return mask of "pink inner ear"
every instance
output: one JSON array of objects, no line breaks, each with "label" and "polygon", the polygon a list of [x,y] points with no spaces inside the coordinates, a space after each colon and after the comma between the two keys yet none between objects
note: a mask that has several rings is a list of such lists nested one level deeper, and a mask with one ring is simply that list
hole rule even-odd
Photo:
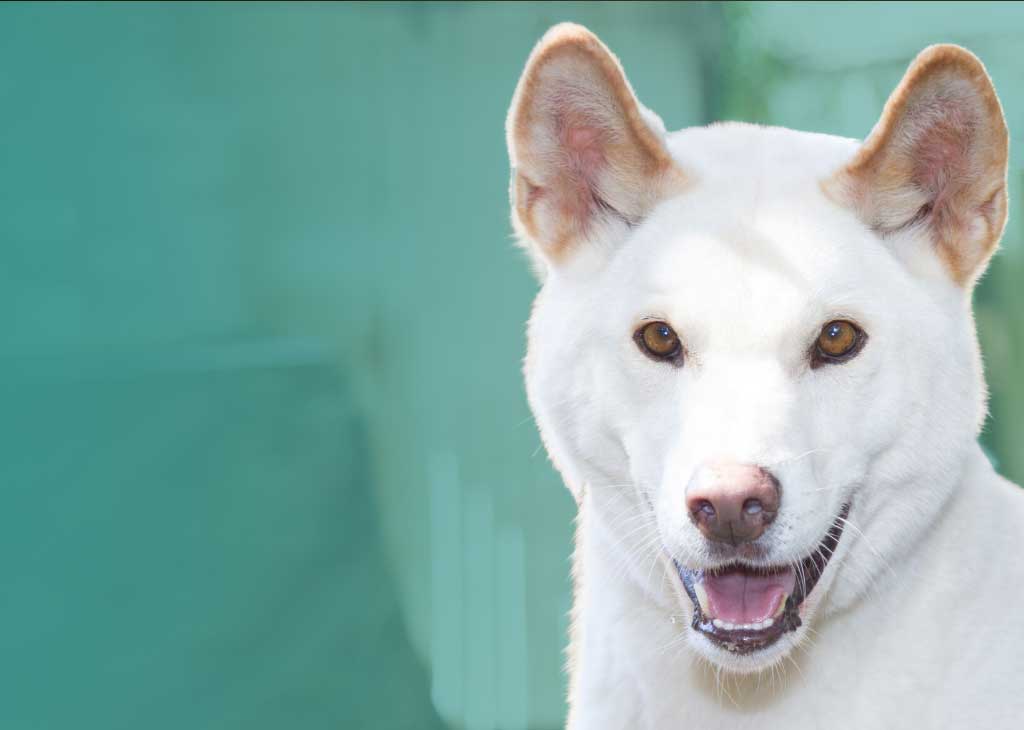
[{"label": "pink inner ear", "polygon": [[557,196],[562,214],[575,221],[580,230],[585,230],[591,222],[597,208],[609,208],[608,203],[603,200],[597,187],[602,168],[607,164],[605,152],[607,132],[599,125],[587,119],[585,113],[576,110],[564,111],[556,117],[558,147],[562,155],[562,163],[566,166],[565,174],[559,177],[557,185],[560,189]]},{"label": "pink inner ear", "polygon": [[[966,107],[966,100],[938,97],[922,107],[909,122],[911,126],[910,136],[917,137],[910,151],[913,156],[914,178],[917,185],[934,196],[931,203],[933,208],[940,208],[947,197],[970,176],[970,152],[976,128],[976,120]],[[913,130],[914,125],[920,129]]]},{"label": "pink inner ear", "polygon": [[585,179],[593,179],[604,160],[604,154],[601,146],[603,133],[600,129],[593,127],[572,125],[563,127],[561,131],[561,140],[565,149],[569,154],[574,169]]}]

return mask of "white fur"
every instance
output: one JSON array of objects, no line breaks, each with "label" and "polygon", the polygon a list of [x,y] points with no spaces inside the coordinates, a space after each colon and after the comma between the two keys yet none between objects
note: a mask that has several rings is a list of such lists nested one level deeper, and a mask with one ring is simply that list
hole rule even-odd
[{"label": "white fur", "polygon": [[[1024,526],[1024,495],[995,474],[976,443],[986,398],[968,291],[953,282],[920,226],[882,240],[849,210],[825,198],[819,182],[853,157],[856,141],[781,129],[727,123],[668,134],[667,149],[692,181],[685,193],[664,200],[634,229],[611,223],[559,263],[547,263],[529,326],[527,393],[549,453],[579,502],[569,727],[573,728],[761,728],[1020,727],[1024,710],[1024,630],[1017,615],[1024,577],[1017,539]],[[774,564],[799,560],[816,548],[845,501],[852,507],[837,553],[804,606],[802,627],[763,652],[738,657],[716,647],[689,627],[692,607],[668,558],[706,566],[710,558],[702,537],[686,516],[684,489],[696,466],[713,458],[769,466],[782,483],[783,509],[765,536]],[[870,336],[861,354],[844,365],[809,369],[806,355],[825,321],[855,319]],[[671,322],[689,353],[682,369],[653,361],[640,352],[631,335],[646,317]]]}]

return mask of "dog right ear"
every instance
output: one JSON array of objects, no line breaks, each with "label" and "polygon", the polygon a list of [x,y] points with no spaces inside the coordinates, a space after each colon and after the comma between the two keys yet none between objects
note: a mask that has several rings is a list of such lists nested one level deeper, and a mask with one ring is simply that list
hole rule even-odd
[{"label": "dog right ear", "polygon": [[591,32],[579,25],[564,23],[550,29],[533,50],[520,79],[507,118],[506,131],[512,171],[511,196],[513,222],[519,235],[531,242],[547,263],[561,263],[580,243],[610,234],[614,226],[626,230],[640,222],[655,204],[684,187],[686,178],[670,157],[664,142],[664,127],[659,118],[639,104],[615,56]]},{"label": "dog right ear", "polygon": [[882,117],[851,162],[823,184],[823,189],[834,201],[853,209],[872,229],[884,235],[903,230],[916,229],[927,232],[933,247],[955,282],[970,290],[999,242],[1007,217],[1007,190],[1008,134],[1001,106],[985,67],[972,53],[956,45],[936,45],[920,53],[887,103]]}]

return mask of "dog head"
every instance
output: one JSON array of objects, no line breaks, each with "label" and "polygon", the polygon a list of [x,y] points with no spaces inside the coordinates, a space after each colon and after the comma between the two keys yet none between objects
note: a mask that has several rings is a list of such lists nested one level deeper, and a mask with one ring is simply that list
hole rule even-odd
[{"label": "dog head", "polygon": [[544,281],[530,323],[526,372],[528,396],[550,456],[600,532],[654,600],[671,600],[692,619],[683,628],[697,653],[724,669],[750,673],[779,661],[801,641],[818,610],[851,603],[939,517],[984,418],[985,394],[970,304],[971,289],[1001,237],[1006,215],[1007,132],[999,103],[981,62],[955,45],[928,47],[912,64],[866,141],[731,123],[666,134],[660,119],[638,102],[615,56],[585,28],[567,24],[554,27],[535,47],[520,81],[508,117],[513,223]]}]

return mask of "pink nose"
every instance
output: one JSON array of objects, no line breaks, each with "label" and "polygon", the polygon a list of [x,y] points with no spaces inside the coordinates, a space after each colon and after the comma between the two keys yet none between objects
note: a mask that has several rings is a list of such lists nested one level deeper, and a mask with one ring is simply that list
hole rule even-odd
[{"label": "pink nose", "polygon": [[700,467],[695,473],[686,490],[686,504],[691,520],[709,540],[737,545],[755,540],[763,534],[778,512],[780,499],[779,483],[773,475],[758,466],[729,463],[716,463]]}]

